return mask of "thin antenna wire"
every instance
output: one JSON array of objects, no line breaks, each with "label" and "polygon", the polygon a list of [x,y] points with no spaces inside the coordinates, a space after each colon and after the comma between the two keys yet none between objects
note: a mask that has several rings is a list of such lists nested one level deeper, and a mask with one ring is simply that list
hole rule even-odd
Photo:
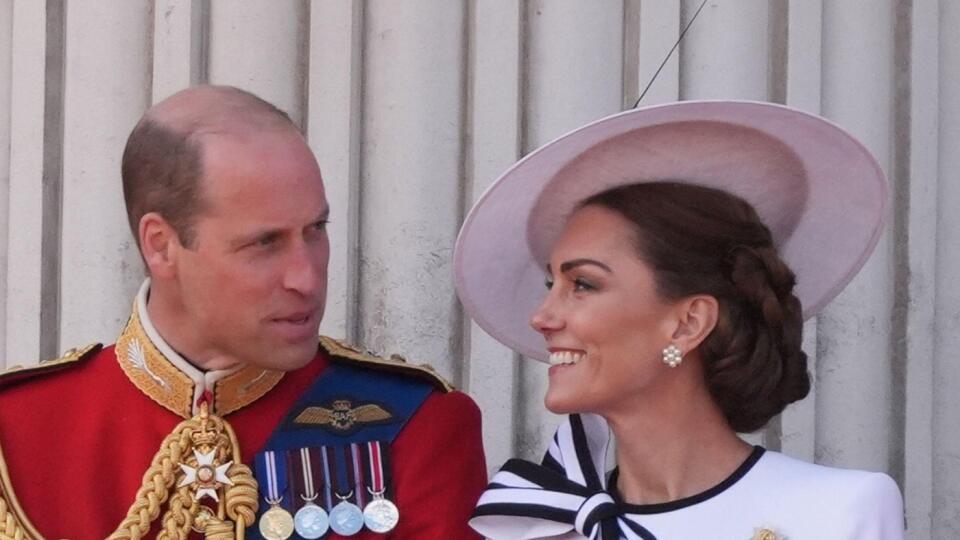
[{"label": "thin antenna wire", "polygon": [[633,109],[637,107],[660,73],[678,46],[693,23],[704,7],[708,0],[703,0],[703,1],[691,19],[684,28],[680,34],[677,40],[660,65],[633,106]]}]

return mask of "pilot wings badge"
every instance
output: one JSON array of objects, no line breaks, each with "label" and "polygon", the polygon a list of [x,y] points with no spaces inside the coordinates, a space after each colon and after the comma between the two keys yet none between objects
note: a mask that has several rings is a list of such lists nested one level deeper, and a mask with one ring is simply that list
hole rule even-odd
[{"label": "pilot wings badge", "polygon": [[320,426],[340,434],[370,425],[389,423],[394,415],[380,405],[373,403],[365,403],[354,407],[352,401],[347,399],[338,399],[333,401],[329,408],[321,406],[308,406],[294,418],[294,424]]}]

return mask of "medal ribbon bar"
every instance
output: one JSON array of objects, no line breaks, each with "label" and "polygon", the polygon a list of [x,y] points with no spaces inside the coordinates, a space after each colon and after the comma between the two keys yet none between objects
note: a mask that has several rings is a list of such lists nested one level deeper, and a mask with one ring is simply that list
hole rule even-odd
[{"label": "medal ribbon bar", "polygon": [[257,468],[257,475],[261,485],[265,485],[267,489],[265,498],[268,503],[272,505],[277,505],[282,501],[287,490],[287,466],[285,453],[281,453],[278,460],[277,452],[273,451],[265,451],[261,455]]},{"label": "medal ribbon bar", "polygon": [[366,484],[364,477],[364,460],[361,451],[361,444],[355,443],[351,443],[349,448],[351,468],[353,476],[353,482],[355,494],[355,500],[358,507],[363,508],[365,504],[366,495],[364,487]]},{"label": "medal ribbon bar", "polygon": [[[291,497],[286,497],[288,482],[288,456],[286,452],[264,451],[256,457],[256,468],[257,478],[261,486],[266,486],[267,493],[264,498],[271,507],[261,515],[259,522],[259,530],[264,540],[286,540],[291,537],[294,531],[294,520],[288,509],[292,507]],[[287,509],[280,505],[286,503]]]},{"label": "medal ribbon bar", "polygon": [[329,515],[330,521],[330,528],[336,533],[342,536],[351,536],[359,532],[364,527],[364,516],[360,507],[350,501],[363,486],[351,485],[351,479],[355,478],[355,469],[351,446],[343,446],[332,450],[334,473],[333,477],[334,485],[334,493],[340,501],[331,510]]},{"label": "medal ribbon bar", "polygon": [[329,467],[326,457],[326,448],[302,448],[290,452],[291,463],[290,474],[290,483],[293,489],[295,501],[295,508],[301,507],[306,500],[314,501],[320,498],[318,487],[323,487],[325,492],[324,500],[316,501],[318,505],[329,508],[331,504],[329,484]]},{"label": "medal ribbon bar", "polygon": [[308,540],[320,539],[328,531],[330,523],[327,511],[329,506],[322,507],[315,502],[319,495],[315,486],[327,484],[327,476],[323,475],[324,469],[322,457],[325,453],[325,448],[301,448],[297,450],[290,451],[291,463],[290,471],[291,477],[291,485],[295,494],[299,494],[299,499],[295,503],[298,509],[294,516],[294,527],[299,537]]},{"label": "medal ribbon bar", "polygon": [[368,488],[373,493],[385,494],[390,483],[389,478],[390,472],[388,460],[388,453],[383,453],[380,441],[371,441],[366,443],[366,449],[368,457],[369,471],[369,479]]},{"label": "medal ribbon bar", "polygon": [[364,508],[364,518],[365,526],[370,530],[377,533],[387,533],[394,529],[399,521],[399,511],[395,504],[385,497],[388,483],[389,467],[385,462],[386,453],[382,451],[382,447],[378,441],[370,441],[363,446],[368,473],[368,483],[365,487],[367,492],[371,495],[371,500]]}]

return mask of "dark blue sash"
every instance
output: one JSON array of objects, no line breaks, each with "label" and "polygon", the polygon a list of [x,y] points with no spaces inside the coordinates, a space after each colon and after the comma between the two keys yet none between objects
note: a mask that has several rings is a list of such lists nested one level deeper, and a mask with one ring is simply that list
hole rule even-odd
[{"label": "dark blue sash", "polygon": [[[262,467],[258,467],[264,451],[275,451],[277,459],[301,448],[329,448],[331,455],[342,456],[349,455],[351,444],[379,441],[386,451],[408,421],[431,393],[433,386],[426,382],[408,376],[341,363],[334,360],[314,383],[297,401],[257,455],[255,462],[256,475],[260,484],[260,515],[270,507],[265,500],[266,490]],[[345,459],[332,459],[330,472],[336,483],[349,482],[350,475],[347,470],[351,464]],[[299,494],[293,493],[289,482],[281,482],[286,487],[281,506],[292,514],[303,505]],[[246,532],[247,538],[261,540],[258,524],[254,523]],[[364,490],[363,485],[349,488]]]}]

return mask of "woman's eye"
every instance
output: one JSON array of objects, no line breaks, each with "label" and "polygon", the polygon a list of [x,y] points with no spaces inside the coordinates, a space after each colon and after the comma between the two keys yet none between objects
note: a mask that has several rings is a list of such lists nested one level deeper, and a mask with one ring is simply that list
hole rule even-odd
[{"label": "woman's eye", "polygon": [[581,278],[577,278],[573,280],[573,282],[575,291],[588,291],[597,289],[592,284]]},{"label": "woman's eye", "polygon": [[554,281],[551,277],[547,277],[544,281],[545,286],[548,290],[552,289],[553,285],[554,285]]}]

